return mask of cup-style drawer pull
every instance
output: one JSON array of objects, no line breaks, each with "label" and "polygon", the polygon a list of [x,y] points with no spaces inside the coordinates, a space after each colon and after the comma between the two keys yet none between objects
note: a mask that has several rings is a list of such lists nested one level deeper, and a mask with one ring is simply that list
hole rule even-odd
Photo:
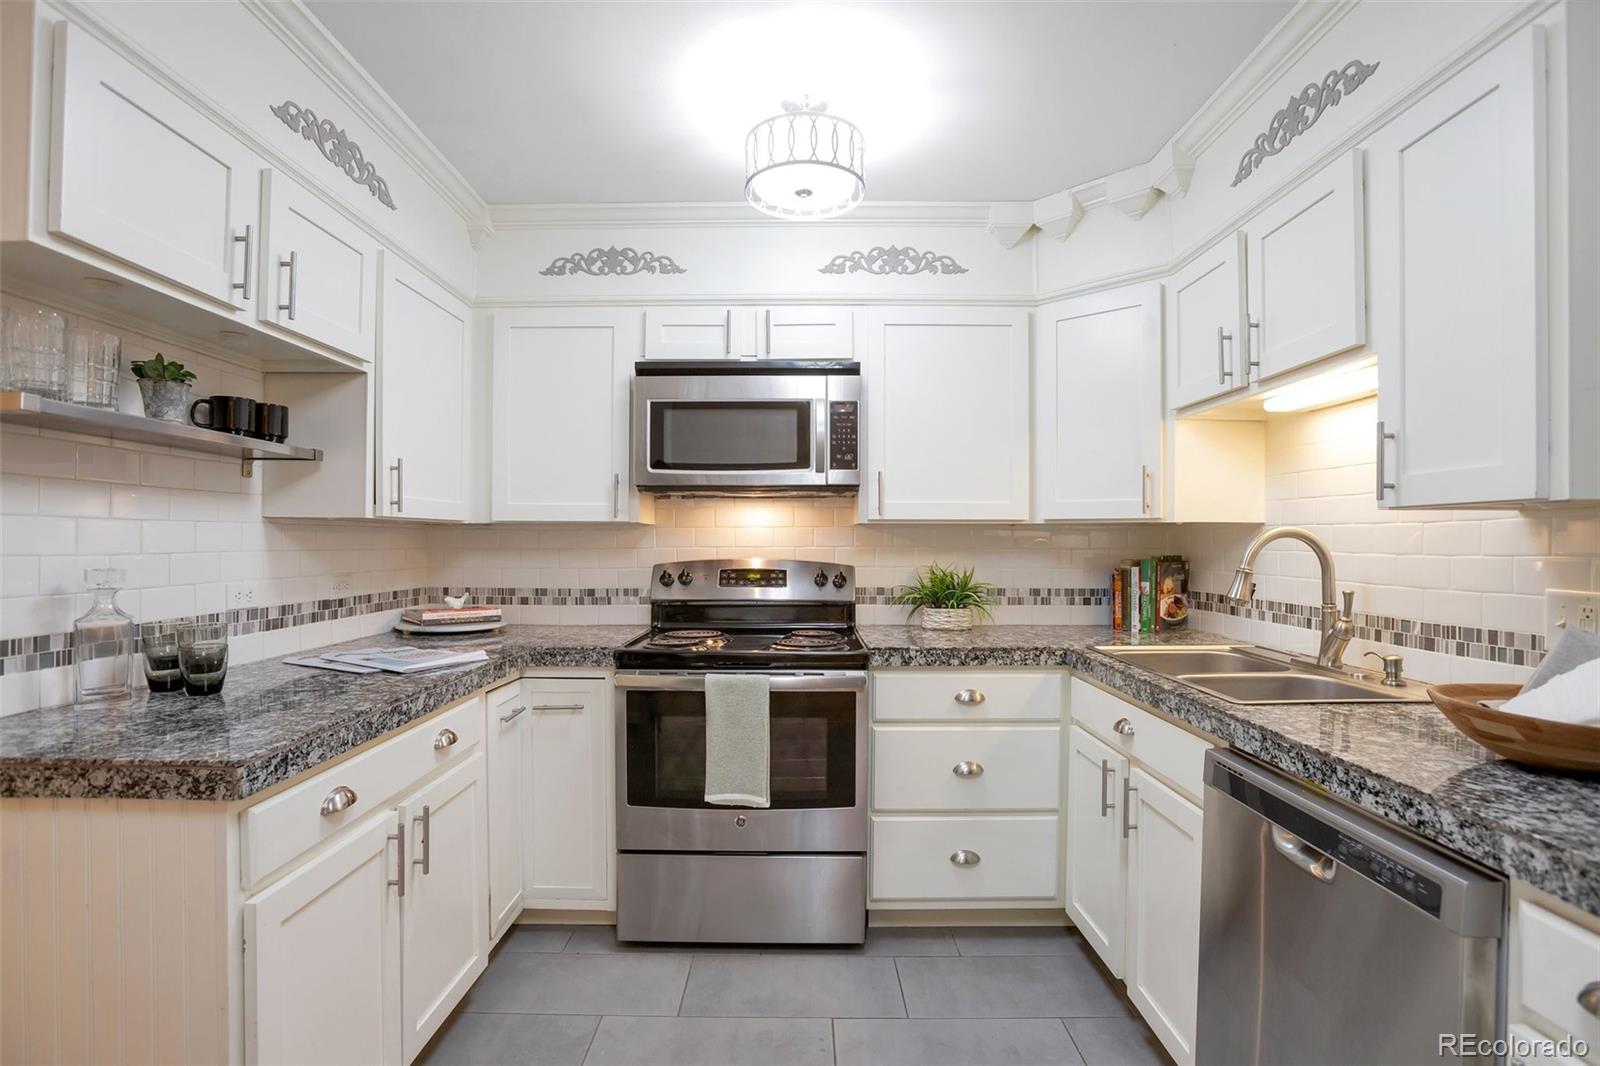
[{"label": "cup-style drawer pull", "polygon": [[1582,1009],[1594,1016],[1600,1017],[1600,981],[1593,981],[1585,985],[1577,995],[1577,1002]]},{"label": "cup-style drawer pull", "polygon": [[457,743],[459,739],[458,733],[449,728],[445,728],[440,730],[433,740],[433,748],[437,751],[441,751]]},{"label": "cup-style drawer pull", "polygon": [[960,867],[977,866],[981,860],[979,854],[971,850],[961,849],[950,855],[950,862],[954,865]]},{"label": "cup-style drawer pull", "polygon": [[955,701],[960,704],[969,705],[975,705],[983,703],[986,699],[985,695],[981,690],[973,689],[962,689],[955,696]]},{"label": "cup-style drawer pull", "polygon": [[952,772],[955,776],[965,778],[973,778],[983,776],[984,768],[980,763],[973,761],[961,761],[952,768]]},{"label": "cup-style drawer pull", "polygon": [[323,800],[320,806],[320,816],[330,816],[343,811],[356,803],[358,794],[348,786],[340,785],[331,790]]},{"label": "cup-style drawer pull", "polygon": [[1117,720],[1113,725],[1113,730],[1120,735],[1129,737],[1133,736],[1135,732],[1135,728],[1129,719],[1124,717]]}]

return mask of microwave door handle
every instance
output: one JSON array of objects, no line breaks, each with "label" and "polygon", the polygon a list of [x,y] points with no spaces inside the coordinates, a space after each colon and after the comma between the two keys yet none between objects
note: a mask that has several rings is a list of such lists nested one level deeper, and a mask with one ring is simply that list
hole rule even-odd
[{"label": "microwave door handle", "polygon": [[828,408],[828,401],[825,394],[821,399],[813,400],[812,404],[815,410],[814,449],[814,472],[825,475],[829,469]]}]

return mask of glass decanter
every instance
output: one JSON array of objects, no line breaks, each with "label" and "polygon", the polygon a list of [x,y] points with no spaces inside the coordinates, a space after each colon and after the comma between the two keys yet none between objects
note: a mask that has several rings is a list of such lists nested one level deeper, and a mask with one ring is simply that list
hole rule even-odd
[{"label": "glass decanter", "polygon": [[115,568],[84,570],[84,581],[94,597],[91,608],[74,622],[74,678],[76,703],[124,700],[131,696],[131,668],[134,640],[134,627],[132,618],[116,605],[115,597],[126,581],[126,571]]}]

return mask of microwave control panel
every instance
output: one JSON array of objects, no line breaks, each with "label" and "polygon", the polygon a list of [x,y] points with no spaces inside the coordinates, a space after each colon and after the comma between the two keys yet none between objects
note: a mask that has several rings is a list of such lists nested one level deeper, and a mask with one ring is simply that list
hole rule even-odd
[{"label": "microwave control panel", "polygon": [[829,405],[829,468],[833,470],[854,470],[858,468],[858,403],[854,401],[832,401]]}]

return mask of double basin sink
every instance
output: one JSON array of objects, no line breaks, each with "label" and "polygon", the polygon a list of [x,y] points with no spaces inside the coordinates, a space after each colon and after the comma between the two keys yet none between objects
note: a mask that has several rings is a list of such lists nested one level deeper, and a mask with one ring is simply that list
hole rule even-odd
[{"label": "double basin sink", "polygon": [[1175,647],[1106,646],[1096,649],[1117,659],[1238,704],[1414,702],[1428,702],[1425,687],[1409,682],[1401,686],[1383,685],[1381,676],[1324,668],[1280,652],[1246,646],[1221,646]]}]

